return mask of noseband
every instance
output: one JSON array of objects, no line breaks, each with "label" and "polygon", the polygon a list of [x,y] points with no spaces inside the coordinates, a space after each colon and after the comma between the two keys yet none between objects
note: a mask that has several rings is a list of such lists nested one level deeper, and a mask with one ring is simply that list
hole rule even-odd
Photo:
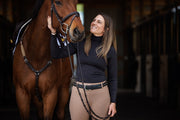
[{"label": "noseband", "polygon": [[[65,18],[60,17],[57,11],[53,2],[53,0],[51,0],[51,13],[52,27],[53,25],[53,11],[55,13],[56,17],[60,24],[60,28],[61,30],[65,35],[66,36],[67,35],[70,28],[74,19],[76,18],[74,17],[79,17],[79,13],[76,11],[77,12],[73,12],[64,17]],[[69,25],[64,22],[71,17],[72,15],[73,17]],[[66,28],[64,31],[63,26],[66,26]]]}]

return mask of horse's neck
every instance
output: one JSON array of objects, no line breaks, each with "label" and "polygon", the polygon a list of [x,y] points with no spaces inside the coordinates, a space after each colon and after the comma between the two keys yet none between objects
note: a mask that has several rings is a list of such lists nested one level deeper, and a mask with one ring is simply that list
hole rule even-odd
[{"label": "horse's neck", "polygon": [[[28,33],[26,41],[27,44],[26,45],[27,50],[30,57],[34,57],[36,59],[46,58],[48,57],[49,59],[50,53],[50,31],[49,33],[48,29],[46,25],[48,24],[42,22],[42,20],[38,20],[38,17],[37,20],[32,21],[31,25],[29,27]],[[28,37],[29,35],[29,39]]]}]

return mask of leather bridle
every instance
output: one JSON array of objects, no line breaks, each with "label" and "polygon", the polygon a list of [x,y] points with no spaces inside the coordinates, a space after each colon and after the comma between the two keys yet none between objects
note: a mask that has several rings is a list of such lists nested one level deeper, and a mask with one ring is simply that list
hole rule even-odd
[{"label": "leather bridle", "polygon": [[[73,12],[64,17],[65,18],[60,17],[55,7],[53,0],[51,0],[51,13],[52,27],[53,25],[53,11],[55,14],[57,19],[60,24],[61,33],[62,31],[65,35],[65,37],[66,37],[68,33],[73,21],[75,18],[75,17],[79,17],[79,12],[75,11],[77,12]],[[69,25],[64,22],[71,17],[72,15],[73,17],[71,20],[71,21]],[[66,26],[65,30],[64,28],[63,30],[63,26]]]}]

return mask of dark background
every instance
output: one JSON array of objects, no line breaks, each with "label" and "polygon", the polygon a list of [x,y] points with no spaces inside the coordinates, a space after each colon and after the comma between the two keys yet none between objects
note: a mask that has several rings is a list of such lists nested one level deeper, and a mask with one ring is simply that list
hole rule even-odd
[{"label": "dark background", "polygon": [[[180,7],[179,9],[180,2],[177,0],[79,0],[79,2],[84,4],[84,24],[86,31],[88,31],[91,20],[97,13],[102,12],[111,15],[116,25],[116,33],[118,49],[118,98],[117,102],[118,114],[112,119],[119,120],[179,120],[180,100],[180,39]],[[19,114],[16,105],[14,89],[12,81],[12,61],[13,63],[12,55],[13,43],[12,38],[15,27],[20,22],[29,18],[32,14],[32,9],[36,0],[0,0],[0,119],[4,120],[13,119],[19,119]],[[31,115],[34,116],[33,109]],[[69,115],[67,111],[67,120]],[[36,119],[33,116],[32,119]]]}]

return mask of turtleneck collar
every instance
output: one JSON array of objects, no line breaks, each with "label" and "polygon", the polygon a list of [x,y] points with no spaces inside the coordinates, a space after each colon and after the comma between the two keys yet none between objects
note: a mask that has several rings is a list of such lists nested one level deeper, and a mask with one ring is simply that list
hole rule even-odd
[{"label": "turtleneck collar", "polygon": [[92,33],[91,38],[91,40],[96,41],[102,42],[103,36],[94,36]]}]

